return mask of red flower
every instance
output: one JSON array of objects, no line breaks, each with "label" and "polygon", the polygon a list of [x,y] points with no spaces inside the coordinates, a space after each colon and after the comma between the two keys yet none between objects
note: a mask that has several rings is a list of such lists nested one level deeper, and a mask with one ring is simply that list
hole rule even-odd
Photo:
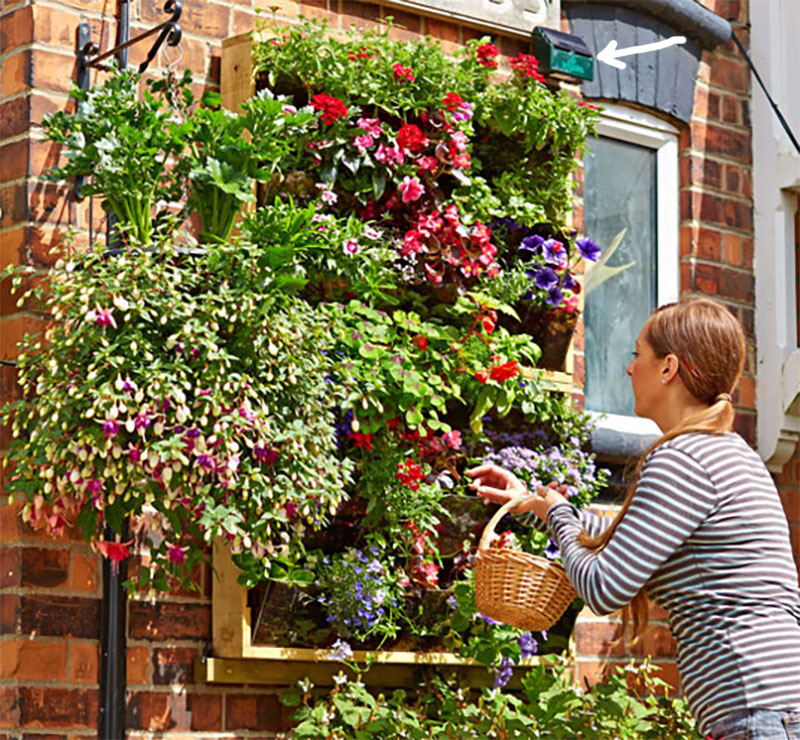
[{"label": "red flower", "polygon": [[346,117],[348,114],[348,109],[342,101],[325,93],[321,93],[314,96],[311,101],[312,107],[321,112],[321,120],[328,125],[332,124],[337,119]]},{"label": "red flower", "polygon": [[425,351],[427,348],[429,343],[427,338],[422,335],[418,335],[413,338],[414,343],[416,344],[420,351]]},{"label": "red flower", "polygon": [[399,83],[408,82],[413,82],[415,78],[411,69],[400,64],[398,63],[393,65],[394,77]]},{"label": "red flower", "polygon": [[425,561],[418,560],[412,565],[411,572],[415,580],[425,586],[435,588],[438,584],[438,572],[441,567],[434,563]]},{"label": "red flower", "polygon": [[373,448],[372,443],[372,433],[351,432],[347,435],[352,439],[356,448],[362,448],[370,452]]},{"label": "red flower", "polygon": [[583,101],[580,101],[576,104],[580,107],[586,107],[599,112],[600,108],[598,107]]},{"label": "red flower", "polygon": [[399,146],[412,152],[419,152],[423,148],[429,144],[429,140],[417,126],[413,124],[406,124],[401,127],[397,135],[397,142]]},{"label": "red flower", "polygon": [[425,476],[422,471],[421,467],[410,459],[406,459],[405,464],[401,463],[397,465],[396,479],[404,484],[414,491],[418,490],[420,481],[424,480]]},{"label": "red flower", "polygon": [[485,332],[489,334],[493,333],[494,329],[495,329],[498,317],[496,311],[490,311],[481,317],[481,323]]},{"label": "red flower", "polygon": [[448,110],[452,112],[456,110],[461,104],[465,103],[464,99],[456,93],[450,93],[446,94],[442,99],[443,104]]},{"label": "red flower", "polygon": [[521,53],[515,58],[508,63],[521,78],[532,78],[540,82],[545,82],[545,77],[538,72],[538,61],[533,55]]},{"label": "red flower", "polygon": [[486,370],[481,370],[473,373],[473,377],[477,379],[481,383],[486,383],[490,375],[490,371]]},{"label": "red flower", "polygon": [[520,369],[516,360],[512,360],[501,365],[495,366],[491,369],[490,378],[493,380],[501,382],[514,377],[520,373]]},{"label": "red flower", "polygon": [[97,543],[97,550],[105,557],[112,561],[112,570],[116,571],[119,567],[119,563],[125,560],[130,556],[130,552],[127,547],[132,544],[132,540],[125,543],[104,540]]},{"label": "red flower", "polygon": [[498,64],[496,58],[499,53],[498,47],[490,43],[486,43],[477,47],[477,62],[481,65],[491,69],[498,69]]}]

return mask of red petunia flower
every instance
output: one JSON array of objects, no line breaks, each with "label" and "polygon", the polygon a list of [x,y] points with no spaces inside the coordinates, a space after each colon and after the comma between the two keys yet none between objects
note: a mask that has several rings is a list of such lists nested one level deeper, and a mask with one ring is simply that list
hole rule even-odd
[{"label": "red petunia flower", "polygon": [[429,144],[429,140],[423,133],[420,128],[413,124],[406,124],[401,127],[397,135],[397,142],[399,146],[411,152],[419,152]]},{"label": "red petunia flower", "polygon": [[510,60],[509,64],[516,73],[522,78],[532,78],[537,81],[544,82],[546,78],[538,72],[538,61],[535,56],[529,54],[519,53],[517,57]]},{"label": "red petunia flower", "polygon": [[342,101],[325,93],[321,93],[314,96],[311,101],[311,105],[322,114],[320,117],[323,122],[328,125],[332,124],[336,120],[348,116],[348,108]]},{"label": "red petunia flower", "polygon": [[408,82],[412,82],[416,79],[411,68],[405,67],[398,63],[393,65],[395,81],[397,79],[398,83]]}]

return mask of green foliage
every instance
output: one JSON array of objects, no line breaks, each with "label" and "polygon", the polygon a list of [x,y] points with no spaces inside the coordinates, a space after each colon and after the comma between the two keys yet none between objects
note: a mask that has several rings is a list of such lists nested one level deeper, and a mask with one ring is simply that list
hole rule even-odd
[{"label": "green foliage", "polygon": [[587,692],[575,685],[566,660],[552,656],[524,673],[520,693],[493,689],[472,690],[461,688],[457,679],[430,672],[414,693],[396,689],[391,695],[370,693],[359,679],[351,680],[341,673],[333,690],[324,696],[307,681],[281,698],[288,707],[299,707],[292,716],[298,724],[294,731],[295,737],[311,740],[385,740],[400,737],[424,740],[431,738],[501,738],[570,740],[700,740],[684,700],[670,697],[667,684],[653,675],[653,665],[648,661],[619,668],[610,676]]}]

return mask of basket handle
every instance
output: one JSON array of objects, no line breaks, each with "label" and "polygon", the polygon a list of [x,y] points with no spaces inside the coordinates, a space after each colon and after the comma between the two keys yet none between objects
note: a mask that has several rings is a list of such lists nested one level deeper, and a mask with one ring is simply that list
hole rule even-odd
[{"label": "basket handle", "polygon": [[526,493],[511,499],[499,508],[485,527],[478,546],[478,551],[484,551],[488,549],[490,540],[494,534],[494,529],[499,522],[510,510],[518,505],[522,501],[532,497],[530,493]]}]

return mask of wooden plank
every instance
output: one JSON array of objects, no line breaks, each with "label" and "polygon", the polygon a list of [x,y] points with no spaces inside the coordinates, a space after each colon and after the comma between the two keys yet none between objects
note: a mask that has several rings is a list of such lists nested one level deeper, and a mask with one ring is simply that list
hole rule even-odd
[{"label": "wooden plank", "polygon": [[239,113],[239,106],[255,94],[255,82],[252,70],[252,40],[250,32],[224,40],[222,46],[220,85],[223,106],[229,110]]},{"label": "wooden plank", "polygon": [[[354,679],[354,673],[339,662],[331,661],[323,662],[202,658],[197,658],[194,667],[195,683],[294,686],[298,681],[307,678],[316,686],[330,686],[334,684],[333,677],[342,672]],[[367,686],[381,688],[412,687],[418,684],[419,664],[375,664],[360,677]],[[495,677],[494,672],[479,664],[450,665],[450,673],[458,676],[460,686],[474,688],[492,685]],[[520,677],[516,674],[509,683],[510,688],[520,688]],[[523,668],[533,664],[525,660],[521,665],[515,667],[515,673],[521,673]]]},{"label": "wooden plank", "polygon": [[221,540],[216,540],[213,545],[212,602],[212,649],[215,656],[233,658],[242,657],[250,644],[250,612],[246,602],[247,590],[239,585],[237,580],[239,572],[232,560],[227,544]]}]

